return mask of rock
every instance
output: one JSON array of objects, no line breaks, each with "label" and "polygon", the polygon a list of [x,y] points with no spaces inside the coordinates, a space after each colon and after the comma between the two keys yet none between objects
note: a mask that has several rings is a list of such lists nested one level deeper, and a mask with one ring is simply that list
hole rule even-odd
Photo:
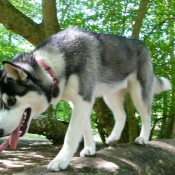
[{"label": "rock", "polygon": [[71,162],[68,168],[59,172],[49,172],[46,168],[46,166],[42,166],[33,168],[25,171],[19,174],[36,175],[34,174],[41,175],[47,175],[51,174],[52,175],[56,174],[60,175],[75,174],[104,174],[131,175],[175,175],[175,140],[173,139],[171,140],[164,140],[150,141],[148,145],[138,145],[133,143],[114,145],[108,148],[103,149],[97,152],[96,156],[80,158],[82,157],[74,157]]}]

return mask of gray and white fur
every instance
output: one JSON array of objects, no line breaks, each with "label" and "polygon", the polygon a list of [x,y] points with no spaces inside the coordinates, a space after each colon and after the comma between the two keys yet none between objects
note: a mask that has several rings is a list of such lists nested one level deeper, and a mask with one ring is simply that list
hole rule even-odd
[{"label": "gray and white fur", "polygon": [[[101,34],[80,30],[74,27],[70,27],[52,36],[44,42],[39,45],[35,50],[28,54],[20,54],[15,57],[11,63],[7,61],[3,63],[4,69],[1,73],[0,88],[1,99],[3,106],[0,116],[0,129],[3,130],[3,136],[11,134],[18,126],[25,110],[30,109],[30,116],[22,135],[26,134],[32,118],[46,110],[49,105],[58,103],[62,99],[73,102],[73,110],[70,123],[66,134],[63,147],[56,157],[50,162],[47,168],[51,171],[58,171],[66,168],[69,164],[74,154],[83,135],[85,145],[79,156],[95,155],[95,143],[93,139],[90,118],[92,108],[96,97],[102,97],[113,113],[116,122],[112,132],[106,141],[107,144],[114,141],[119,140],[126,120],[126,114],[123,105],[123,99],[126,92],[130,92],[133,101],[136,108],[140,114],[142,121],[142,126],[140,135],[134,140],[139,144],[147,144],[150,136],[151,118],[151,109],[154,93],[165,91],[171,89],[171,84],[167,78],[159,78],[154,75],[153,68],[148,50],[144,44],[140,41],[135,39],[130,39],[120,36],[116,36],[108,34]],[[57,91],[53,92],[52,87],[53,81],[46,71],[35,61],[40,60],[52,69],[54,76],[58,79]],[[15,103],[9,100],[11,98],[15,99]]]}]

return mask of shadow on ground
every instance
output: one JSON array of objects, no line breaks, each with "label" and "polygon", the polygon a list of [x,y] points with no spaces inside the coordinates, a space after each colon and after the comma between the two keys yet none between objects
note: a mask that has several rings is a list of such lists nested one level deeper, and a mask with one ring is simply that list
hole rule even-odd
[{"label": "shadow on ground", "polygon": [[[48,141],[44,139],[37,140],[35,139],[28,139],[24,140],[21,140],[18,145],[18,149],[14,150],[9,147],[8,147],[1,153],[0,154],[0,174],[8,174],[12,175],[14,173],[18,173],[31,168],[38,166],[47,165],[51,159],[52,160],[54,157],[55,154],[56,156],[61,147],[57,146],[52,146],[51,142]],[[1,138],[0,143],[0,145],[3,141]]]}]

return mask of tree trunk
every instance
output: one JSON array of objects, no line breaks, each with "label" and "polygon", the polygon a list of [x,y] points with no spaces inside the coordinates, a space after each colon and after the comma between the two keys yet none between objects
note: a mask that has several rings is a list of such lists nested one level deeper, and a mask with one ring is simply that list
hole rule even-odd
[{"label": "tree trunk", "polygon": [[[163,113],[161,121],[161,126],[160,131],[162,131],[158,133],[158,138],[162,139],[165,138],[166,138],[166,133],[167,119],[169,114],[168,111],[168,106],[167,108],[168,104],[167,105],[168,101],[167,103],[168,99],[168,95],[166,92],[163,96]],[[152,130],[151,135],[153,135],[153,127]]]},{"label": "tree trunk", "polygon": [[137,16],[133,27],[132,38],[138,39],[139,38],[140,28],[141,30],[143,20],[147,11],[148,3],[149,5],[149,0],[141,0],[140,3]]},{"label": "tree trunk", "polygon": [[53,34],[58,32],[59,30],[60,32],[60,28],[57,17],[56,0],[42,0],[42,14],[43,18],[42,23],[44,27],[45,31],[45,37],[47,38]]},{"label": "tree trunk", "polygon": [[50,105],[47,110],[47,117],[43,118],[41,118],[33,119],[32,121],[28,132],[32,134],[37,134],[41,135],[46,136],[46,138],[52,142],[53,144],[58,145],[63,144],[64,137],[68,127],[68,123],[66,122],[60,121],[54,117],[52,109],[52,105]]},{"label": "tree trunk", "polygon": [[135,117],[135,115],[136,111],[132,101],[131,99],[131,95],[130,97],[129,93],[126,99],[126,108],[128,119],[127,124],[128,122],[128,131],[127,131],[129,136],[129,140],[130,142],[134,142],[134,141],[138,135],[138,123]]},{"label": "tree trunk", "polygon": [[97,116],[99,120],[96,121],[97,125],[98,132],[100,136],[103,143],[105,143],[106,138],[110,135],[111,132],[114,125],[113,113],[112,115],[112,113],[104,102],[102,98],[97,98],[99,99],[96,99],[94,106],[94,111],[96,112],[96,116]]},{"label": "tree trunk", "polygon": [[[170,60],[171,66],[171,72],[170,72],[172,83],[171,81],[172,85],[172,92],[171,101],[172,101],[170,109],[170,116],[173,116],[168,118],[168,122],[166,128],[166,138],[175,138],[175,108],[174,104],[175,100],[175,53],[174,36],[175,36],[174,23],[173,24],[170,20],[168,23],[169,27],[169,47],[168,45],[169,51]],[[167,1],[167,7],[169,7],[169,1]]]},{"label": "tree trunk", "polygon": [[171,62],[172,63],[171,72],[172,88],[172,98],[171,96],[172,100],[171,98],[172,103],[171,103],[172,105],[170,109],[170,116],[172,116],[168,118],[168,120],[166,128],[166,137],[164,138],[175,138],[175,107],[173,102],[175,102],[175,85],[174,87],[175,81],[175,68],[174,59],[175,61],[174,47],[172,47],[173,45],[173,40],[171,44],[170,43],[170,48],[174,48],[173,49],[170,54]]}]

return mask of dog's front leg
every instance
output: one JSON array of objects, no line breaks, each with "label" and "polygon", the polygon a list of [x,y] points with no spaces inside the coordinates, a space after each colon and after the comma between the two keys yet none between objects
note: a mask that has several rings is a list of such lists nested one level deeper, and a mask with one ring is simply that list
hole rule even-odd
[{"label": "dog's front leg", "polygon": [[81,99],[83,98],[79,96],[79,98],[77,98],[76,102],[73,102],[74,106],[71,119],[65,138],[64,144],[61,150],[58,154],[49,164],[47,168],[51,171],[60,171],[61,169],[65,169],[69,164],[71,160],[71,159],[76,151],[79,143],[82,137],[84,129],[88,120],[88,117],[90,117],[91,111],[94,101],[90,102],[87,102]]},{"label": "dog's front leg", "polygon": [[84,149],[80,152],[80,156],[83,157],[85,157],[87,155],[94,155],[96,151],[95,148],[95,142],[93,138],[93,135],[91,125],[90,118],[88,118],[87,125],[86,123],[85,129],[83,133],[84,141]]}]

